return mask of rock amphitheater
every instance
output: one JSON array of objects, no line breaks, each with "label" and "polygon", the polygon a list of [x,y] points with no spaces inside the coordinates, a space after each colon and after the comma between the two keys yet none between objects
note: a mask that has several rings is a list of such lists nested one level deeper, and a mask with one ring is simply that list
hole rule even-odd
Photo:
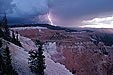
[{"label": "rock amphitheater", "polygon": [[63,30],[53,30],[45,28],[39,27],[27,27],[25,28],[11,28],[11,30],[12,30],[19,33],[22,36],[32,39],[33,41],[40,40],[42,42],[44,42],[44,50],[48,52],[51,56],[53,60],[57,63],[57,62],[65,65],[65,67],[71,71],[74,75],[113,75],[113,49],[111,47],[107,47],[103,45],[103,47],[105,47],[108,53],[108,55],[105,55],[101,53],[96,53],[94,52],[97,51],[99,52],[100,50],[99,46],[96,46],[91,40],[89,36],[89,35],[94,33],[89,32],[67,32]]}]

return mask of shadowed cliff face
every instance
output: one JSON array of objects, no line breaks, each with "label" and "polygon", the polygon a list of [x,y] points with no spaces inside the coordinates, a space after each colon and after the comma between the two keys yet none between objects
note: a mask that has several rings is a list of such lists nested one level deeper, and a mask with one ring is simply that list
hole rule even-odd
[{"label": "shadowed cliff face", "polygon": [[[45,42],[45,50],[51,55],[52,59],[56,62],[58,62],[65,65],[67,69],[68,69],[75,75],[112,75],[113,73],[113,48],[110,46],[105,46],[103,42],[101,43],[100,41],[99,45],[95,45],[91,40],[90,42],[90,36],[88,35],[95,34],[92,32],[67,32],[60,30],[53,30],[47,29],[41,28],[43,29],[38,28],[20,29],[19,28],[15,29],[11,28],[15,31],[18,31],[19,34],[26,37],[30,38],[34,41],[36,41],[36,39],[41,40],[43,42]],[[102,50],[100,50],[100,46],[105,48],[108,53],[108,55],[105,55],[103,52],[102,54]]]}]

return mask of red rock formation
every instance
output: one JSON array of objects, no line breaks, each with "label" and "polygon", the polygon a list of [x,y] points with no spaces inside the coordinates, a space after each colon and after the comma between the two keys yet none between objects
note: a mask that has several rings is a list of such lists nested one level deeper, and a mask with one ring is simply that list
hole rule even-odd
[{"label": "red rock formation", "polygon": [[[106,55],[99,53],[95,53],[94,51],[98,51],[99,52],[99,46],[94,45],[93,42],[90,41],[89,34],[93,34],[94,33],[86,32],[74,32],[76,33],[67,32],[60,30],[41,29],[41,31],[38,29],[26,29],[24,30],[14,30],[17,31],[21,35],[29,38],[33,40],[34,42],[37,39],[41,40],[43,42],[56,42],[56,47],[57,53],[51,55],[53,60],[56,62],[58,62],[64,64],[66,67],[67,68],[76,75],[113,75],[113,52],[111,47],[106,47],[106,49],[108,53],[108,55]],[[104,44],[103,43],[99,43],[102,44],[104,47]]]}]

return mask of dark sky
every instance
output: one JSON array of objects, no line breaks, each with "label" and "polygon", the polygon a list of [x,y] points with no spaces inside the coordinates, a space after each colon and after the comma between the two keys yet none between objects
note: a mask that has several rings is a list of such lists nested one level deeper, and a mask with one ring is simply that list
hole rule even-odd
[{"label": "dark sky", "polygon": [[113,15],[113,0],[0,0],[0,17],[3,16],[4,9],[6,11],[9,23],[11,24],[20,23],[49,23],[47,15],[49,13],[52,20],[54,24],[62,26],[72,26],[74,27],[82,25],[83,21],[92,20],[96,18],[103,18],[112,17]]}]

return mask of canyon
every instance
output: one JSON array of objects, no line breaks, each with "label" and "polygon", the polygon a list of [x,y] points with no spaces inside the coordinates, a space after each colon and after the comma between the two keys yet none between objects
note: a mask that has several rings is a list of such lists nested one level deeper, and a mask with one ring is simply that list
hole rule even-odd
[{"label": "canyon", "polygon": [[[40,27],[36,26],[38,27],[18,27],[10,28],[12,31],[17,32],[18,32],[19,35],[22,36],[26,37],[30,39],[34,42],[36,42],[36,40],[39,40],[44,43],[43,46],[44,51],[45,51],[50,55],[52,60],[57,63],[63,64],[69,71],[73,73],[73,75],[113,75],[113,50],[112,46],[105,46],[103,42],[99,42],[97,45],[92,41],[96,40],[92,38],[89,36],[98,32],[76,31],[78,32],[68,32],[64,30],[55,30],[49,29],[45,27]],[[30,47],[26,46],[27,47],[25,48],[30,50]],[[22,37],[18,39],[21,40],[22,40]],[[30,44],[32,44],[31,42]],[[106,51],[106,55],[105,53]]]}]

